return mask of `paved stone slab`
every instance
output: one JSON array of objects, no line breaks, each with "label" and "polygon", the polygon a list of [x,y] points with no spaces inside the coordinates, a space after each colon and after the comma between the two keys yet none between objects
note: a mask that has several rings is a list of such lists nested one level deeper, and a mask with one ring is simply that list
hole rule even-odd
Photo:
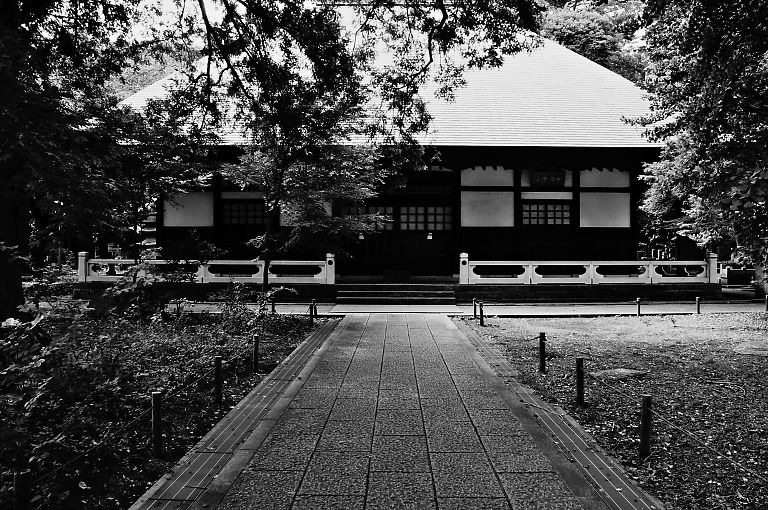
[{"label": "paved stone slab", "polygon": [[301,480],[302,472],[298,471],[276,471],[246,470],[241,475],[227,494],[222,502],[218,507],[221,510],[249,510],[269,502],[268,507],[274,509],[286,509],[290,508],[294,494]]},{"label": "paved stone slab", "polygon": [[482,452],[482,446],[477,436],[472,433],[448,433],[434,433],[427,438],[428,442],[428,448],[430,452]]},{"label": "paved stone slab", "polygon": [[382,436],[374,436],[371,466],[371,471],[419,472],[430,472],[430,466],[426,438],[422,436]]},{"label": "paved stone slab", "polygon": [[335,402],[336,396],[336,392],[320,388],[306,388],[289,404],[289,408],[331,408]]},{"label": "paved stone slab", "polygon": [[342,495],[365,495],[370,457],[368,453],[346,451],[340,452],[331,452],[317,451],[313,457],[308,467],[299,490],[299,494]]},{"label": "paved stone slab", "polygon": [[509,504],[506,498],[438,498],[438,506],[440,510],[510,510]]},{"label": "paved stone slab", "polygon": [[371,398],[356,398],[343,399],[341,398],[337,399],[330,414],[330,420],[337,421],[368,421],[373,422],[376,415],[376,401]]},{"label": "paved stone slab", "polygon": [[319,435],[278,435],[274,434],[269,436],[255,453],[250,465],[251,468],[261,470],[296,470],[303,471],[307,466],[319,439]]},{"label": "paved stone slab", "polygon": [[565,485],[559,476],[553,473],[501,473],[500,477],[503,485],[509,497],[513,510],[576,510],[582,508],[575,496]]},{"label": "paved stone slab", "polygon": [[475,429],[471,422],[467,420],[454,420],[452,415],[448,415],[446,419],[432,420],[425,421],[426,434],[428,437],[442,435],[453,435],[457,436],[462,435],[467,435],[469,436],[476,435]]},{"label": "paved stone slab", "polygon": [[526,434],[520,423],[508,409],[470,409],[469,413],[472,422],[480,435],[503,435],[505,436]]},{"label": "paved stone slab", "polygon": [[462,452],[432,452],[430,455],[431,464],[433,472],[438,473],[452,473],[472,475],[493,474],[493,469],[487,455],[483,452],[470,453]]},{"label": "paved stone slab", "polygon": [[424,426],[420,409],[379,409],[376,416],[375,435],[424,435]]},{"label": "paved stone slab", "polygon": [[365,499],[363,496],[342,495],[333,495],[329,496],[321,495],[301,495],[297,496],[292,507],[293,510],[358,510],[364,507]]},{"label": "paved stone slab", "polygon": [[438,472],[434,472],[435,486],[436,492],[438,497],[457,497],[462,498],[471,497],[500,498],[504,497],[504,493],[498,480],[493,473],[471,474],[462,473],[454,471],[442,471]]},{"label": "paved stone slab", "polygon": [[496,472],[554,472],[554,468],[545,455],[534,445],[533,440],[529,435],[504,436],[497,435],[481,436],[481,440],[486,451]]},{"label": "paved stone slab", "polygon": [[432,485],[432,479],[429,473],[410,472],[406,473],[390,472],[373,472],[370,476],[366,505],[365,509],[405,509],[422,510],[437,509]]}]

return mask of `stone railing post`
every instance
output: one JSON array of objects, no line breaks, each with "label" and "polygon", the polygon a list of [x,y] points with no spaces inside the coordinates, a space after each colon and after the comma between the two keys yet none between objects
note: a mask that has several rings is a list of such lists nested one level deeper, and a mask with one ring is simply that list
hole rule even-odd
[{"label": "stone railing post", "polygon": [[461,253],[460,256],[459,279],[459,284],[469,284],[469,259],[467,253]]},{"label": "stone railing post", "polygon": [[708,269],[709,283],[719,283],[719,275],[717,269],[718,255],[715,253],[708,253]]},{"label": "stone railing post", "polygon": [[198,269],[195,275],[195,282],[198,283],[205,283],[205,276],[207,272],[207,266],[208,266],[207,262],[203,263],[201,262],[198,267]]},{"label": "stone railing post", "polygon": [[326,268],[325,266],[326,273],[326,284],[333,285],[335,284],[335,255],[331,253],[326,253]]},{"label": "stone railing post", "polygon": [[88,257],[88,252],[78,252],[78,281],[83,282],[87,281],[88,267],[87,269]]}]

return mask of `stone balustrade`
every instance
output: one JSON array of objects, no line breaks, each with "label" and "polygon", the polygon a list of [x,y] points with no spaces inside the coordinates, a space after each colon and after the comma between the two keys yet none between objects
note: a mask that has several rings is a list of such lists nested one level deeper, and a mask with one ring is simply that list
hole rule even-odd
[{"label": "stone balustrade", "polygon": [[719,283],[716,254],[710,254],[706,260],[700,261],[656,260],[624,261],[471,261],[468,254],[460,254],[459,283],[464,285],[481,284],[521,284],[525,285],[548,284],[647,284]]},{"label": "stone balustrade", "polygon": [[[190,261],[143,260],[141,264],[151,265],[156,272],[160,273],[173,271],[175,280],[184,281],[186,273],[187,281],[199,283],[230,283],[235,282],[259,284],[263,282],[264,260],[214,260],[203,263]],[[269,266],[269,282],[275,284],[335,284],[335,258],[333,254],[327,254],[325,260],[272,260]],[[78,282],[114,282],[126,277],[137,264],[134,259],[108,259],[104,258],[88,259],[88,252],[78,252]],[[138,268],[137,272],[140,277],[148,271]]]}]

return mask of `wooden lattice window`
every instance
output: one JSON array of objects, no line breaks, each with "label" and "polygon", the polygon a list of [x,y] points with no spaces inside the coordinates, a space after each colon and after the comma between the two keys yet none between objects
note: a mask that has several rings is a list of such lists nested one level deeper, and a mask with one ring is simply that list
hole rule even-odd
[{"label": "wooden lattice window", "polygon": [[222,203],[222,222],[226,225],[257,225],[266,224],[267,220],[265,206],[263,200],[224,200]]},{"label": "wooden lattice window", "polygon": [[453,220],[452,211],[452,207],[438,206],[404,206],[400,208],[400,230],[427,231],[433,231],[452,230]]},{"label": "wooden lattice window", "polygon": [[527,201],[522,203],[522,223],[525,225],[566,225],[570,224],[571,216],[571,204],[560,202],[541,202]]}]

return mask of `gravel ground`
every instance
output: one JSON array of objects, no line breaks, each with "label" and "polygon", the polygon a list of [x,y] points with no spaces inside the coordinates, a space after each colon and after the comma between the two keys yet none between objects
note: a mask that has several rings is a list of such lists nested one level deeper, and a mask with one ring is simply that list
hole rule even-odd
[{"label": "gravel ground", "polygon": [[[768,352],[768,315],[759,313],[678,316],[528,319],[488,319],[484,328],[469,320],[478,333],[494,341],[520,373],[521,382],[532,387],[544,398],[565,408],[610,453],[621,461],[627,470],[646,490],[660,498],[669,509],[768,509],[768,357],[751,354],[739,354],[734,349],[746,343]],[[588,376],[585,383],[587,407],[575,407],[575,359],[578,355],[584,358],[585,371],[624,368],[647,371],[646,375],[621,381],[600,381]],[[651,456],[641,462],[638,458],[638,422],[642,394],[652,394],[654,413]],[[538,374],[538,334],[541,330],[547,334],[547,374]]]}]

